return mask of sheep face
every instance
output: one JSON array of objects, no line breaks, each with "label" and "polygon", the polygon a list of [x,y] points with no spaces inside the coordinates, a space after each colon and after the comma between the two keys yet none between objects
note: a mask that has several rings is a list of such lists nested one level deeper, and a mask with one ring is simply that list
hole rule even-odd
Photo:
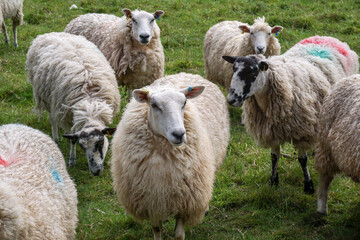
[{"label": "sheep face", "polygon": [[263,26],[259,28],[255,23],[253,26],[244,25],[240,25],[239,27],[242,31],[250,34],[250,43],[254,50],[256,54],[265,54],[266,51],[268,46],[269,46],[270,40],[273,36],[271,35],[272,33],[276,34],[282,30],[283,28],[280,26],[276,26],[272,28],[268,25],[269,24],[264,25],[266,23],[261,23]]},{"label": "sheep face", "polygon": [[138,102],[146,102],[149,106],[148,115],[148,119],[151,130],[156,134],[165,137],[172,145],[177,146],[183,144],[186,140],[186,131],[184,125],[184,111],[187,99],[190,99],[196,97],[202,93],[205,87],[201,86],[191,87],[179,90],[179,91],[167,89],[159,92],[150,92],[145,89],[134,90],[133,95]]},{"label": "sheep face", "polygon": [[77,140],[80,146],[84,151],[88,160],[89,170],[94,175],[99,175],[103,170],[103,165],[104,159],[108,150],[109,142],[105,134],[111,135],[115,130],[114,128],[106,128],[102,130],[96,129],[93,127],[84,127],[80,132],[73,134],[66,134],[62,136],[70,139],[74,144]]},{"label": "sheep face", "polygon": [[233,64],[233,68],[234,72],[231,82],[230,88],[228,93],[227,100],[229,104],[235,107],[240,107],[246,99],[258,92],[262,90],[265,86],[266,82],[266,76],[265,72],[268,68],[268,64],[262,60],[266,59],[261,55],[258,56],[254,55],[244,57],[238,57],[222,56],[225,60]]},{"label": "sheep face", "polygon": [[140,11],[136,10],[132,12],[128,9],[123,9],[123,11],[124,15],[132,21],[132,37],[138,41],[141,45],[148,45],[150,42],[153,36],[154,30],[153,32],[153,27],[155,19],[159,19],[161,15],[163,15],[163,11],[159,10],[152,14],[149,13],[144,11]]}]

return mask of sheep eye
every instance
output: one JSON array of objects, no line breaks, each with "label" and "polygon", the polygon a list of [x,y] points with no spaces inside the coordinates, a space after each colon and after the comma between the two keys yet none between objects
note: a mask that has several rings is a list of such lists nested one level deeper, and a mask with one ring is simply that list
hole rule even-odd
[{"label": "sheep eye", "polygon": [[184,109],[186,105],[186,102],[188,101],[185,101],[182,107],[182,109]]},{"label": "sheep eye", "polygon": [[137,24],[137,21],[136,20],[132,18],[133,23]]},{"label": "sheep eye", "polygon": [[269,37],[271,34],[272,33],[268,33]]},{"label": "sheep eye", "polygon": [[252,32],[249,34],[254,35],[254,33]]},{"label": "sheep eye", "polygon": [[161,110],[157,104],[153,103],[151,105],[152,108],[157,110],[161,111]]},{"label": "sheep eye", "polygon": [[154,19],[153,19],[149,22],[152,23],[154,22]]}]

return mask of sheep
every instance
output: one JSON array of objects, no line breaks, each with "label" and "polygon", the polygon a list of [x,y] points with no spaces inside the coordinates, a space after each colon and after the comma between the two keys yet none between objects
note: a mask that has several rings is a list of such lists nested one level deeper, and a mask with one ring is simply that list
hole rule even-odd
[{"label": "sheep", "polygon": [[78,222],[77,199],[77,195],[75,185],[66,170],[64,159],[57,145],[53,142],[51,138],[40,131],[20,124],[9,124],[0,126],[0,239],[4,240],[23,239],[21,240],[42,239],[63,240],[75,238],[75,230]]},{"label": "sheep", "polygon": [[229,139],[229,117],[225,97],[216,85],[204,79],[198,75],[180,73],[162,77],[146,88],[134,90],[132,98],[125,111],[114,135],[111,145],[112,152],[111,167],[114,188],[117,193],[119,201],[130,214],[137,220],[150,219],[153,229],[154,239],[161,239],[161,223],[172,215],[176,218],[175,239],[185,239],[184,225],[193,226],[200,222],[208,208],[212,193],[213,183],[216,170],[219,169],[225,156]]},{"label": "sheep", "polygon": [[218,83],[225,87],[228,91],[233,73],[231,66],[223,61],[222,56],[226,55],[241,56],[245,56],[251,54],[264,54],[266,57],[280,54],[281,47],[278,41],[272,34],[272,33],[277,35],[284,27],[278,26],[270,27],[268,23],[265,22],[265,17],[254,19],[254,23],[251,27],[247,23],[243,23],[236,21],[223,21],[211,27],[206,33],[204,41],[204,63],[206,78],[214,83]]},{"label": "sheep", "polygon": [[245,57],[234,57],[224,56],[225,60],[233,64],[234,73],[227,99],[229,104],[235,107],[240,107],[243,103],[243,119],[247,132],[254,137],[257,143],[265,147],[271,147],[272,171],[269,185],[278,185],[278,160],[280,153],[280,146],[286,142],[292,142],[299,153],[298,159],[301,165],[304,176],[304,191],[310,194],[314,193],[313,183],[307,168],[307,158],[306,151],[313,148],[318,130],[318,116],[324,97],[328,93],[330,86],[343,77],[353,74],[359,70],[358,56],[347,44],[331,37],[323,37],[315,36],[301,41],[282,55],[269,57],[266,61],[263,55],[252,55]]},{"label": "sheep", "polygon": [[33,42],[27,54],[28,81],[33,85],[33,93],[36,104],[36,109],[39,114],[39,120],[43,110],[48,111],[52,129],[52,135],[55,141],[58,142],[58,125],[68,133],[62,136],[70,139],[70,147],[69,166],[74,167],[76,156],[76,143],[77,141],[87,156],[90,172],[94,175],[99,175],[103,170],[103,163],[109,144],[106,136],[114,132],[115,128],[108,128],[104,125],[111,124],[113,117],[119,112],[120,96],[114,72],[104,56],[95,45],[83,37],[65,33],[48,33],[37,37]]},{"label": "sheep", "polygon": [[325,97],[322,109],[319,118],[319,130],[315,154],[315,168],[320,172],[317,206],[317,212],[324,214],[328,213],[327,205],[329,186],[336,174],[340,172],[344,172],[348,176],[352,178],[355,182],[360,182],[360,178],[359,165],[360,161],[359,154],[359,121],[358,114],[360,109],[359,105],[360,93],[360,75],[358,74],[343,79],[335,84],[331,90],[330,94]]},{"label": "sheep", "polygon": [[23,4],[23,0],[0,0],[0,24],[2,27],[3,32],[5,37],[5,44],[9,44],[10,41],[8,35],[6,27],[5,22],[6,19],[11,18],[13,23],[13,31],[14,43],[13,43],[15,47],[18,47],[17,34],[17,26],[21,26],[23,19],[23,10],[22,12]]},{"label": "sheep", "polygon": [[159,10],[151,14],[145,11],[131,11],[128,9],[123,9],[124,16],[120,18],[113,15],[103,14],[88,14],[82,15],[72,20],[66,27],[65,32],[83,36],[98,46],[108,60],[110,64],[115,71],[118,83],[127,87],[129,91],[150,84],[155,80],[164,76],[164,53],[160,38],[160,29],[154,19],[160,19],[164,12]]}]

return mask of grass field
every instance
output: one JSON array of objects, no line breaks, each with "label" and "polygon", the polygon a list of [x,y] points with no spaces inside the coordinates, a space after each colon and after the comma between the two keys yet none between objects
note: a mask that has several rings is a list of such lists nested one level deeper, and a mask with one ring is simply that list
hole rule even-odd
[{"label": "grass field", "polygon": [[[63,30],[68,22],[79,15],[92,12],[114,14],[122,17],[121,8],[140,9],[152,12],[158,9],[164,10],[165,14],[158,23],[162,31],[161,36],[166,58],[166,74],[177,73],[181,71],[199,74],[204,77],[202,51],[204,36],[209,27],[223,20],[238,20],[252,24],[254,19],[260,16],[265,16],[270,25],[280,25],[285,28],[278,36],[283,53],[301,39],[315,35],[329,35],[347,42],[353,50],[360,54],[360,0],[341,1],[283,0],[246,1],[242,0],[215,1],[205,0],[167,0],[157,1],[141,0],[24,0],[24,23],[18,30],[19,47],[5,46],[3,35],[0,36],[0,57],[1,61],[0,82],[0,124],[11,123],[23,123],[51,135],[51,127],[46,113],[39,123],[37,116],[32,113],[34,103],[32,97],[32,87],[27,82],[27,73],[25,69],[26,54],[33,39],[40,34]],[[271,168],[270,151],[256,145],[246,133],[244,128],[240,123],[242,110],[229,108],[231,116],[231,139],[226,158],[216,180],[209,213],[201,224],[192,229],[187,229],[186,234],[187,239],[360,239],[360,214],[359,187],[348,178],[341,176],[337,176],[330,189],[329,216],[321,217],[316,214],[316,195],[311,196],[303,194],[303,177],[301,168],[295,158],[281,158],[279,164],[279,173],[280,183],[278,189],[267,186]],[[88,164],[82,150],[78,148],[78,159],[76,168],[67,169],[77,185],[79,204],[79,222],[77,230],[77,239],[152,239],[152,231],[149,222],[140,223],[136,222],[122,210],[112,189],[109,162],[110,150],[107,156],[104,173],[97,177],[92,176],[88,170]],[[173,239],[174,220],[170,220],[164,224],[163,239]],[[318,175],[313,167],[314,159],[310,156],[309,167],[316,188],[318,183]],[[69,156],[69,144],[64,138],[59,145],[65,158]],[[126,88],[120,88],[122,97],[122,111],[129,99]],[[286,145],[281,148],[283,153],[294,156],[294,150],[291,145]],[[121,111],[114,121],[113,127],[121,120]],[[80,9],[68,11],[71,4],[76,4]],[[9,20],[6,22],[11,36],[11,25]]]}]

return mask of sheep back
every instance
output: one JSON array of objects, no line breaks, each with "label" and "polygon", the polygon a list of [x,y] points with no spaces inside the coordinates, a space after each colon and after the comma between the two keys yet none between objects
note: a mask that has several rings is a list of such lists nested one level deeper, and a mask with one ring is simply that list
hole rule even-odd
[{"label": "sheep back", "polygon": [[131,21],[127,20],[125,16],[120,18],[113,15],[103,14],[85,14],[73,19],[66,27],[65,32],[83,36],[96,45],[102,52],[108,60],[110,64],[115,71],[119,84],[127,86],[130,89],[140,88],[151,83],[164,75],[164,56],[163,49],[160,38],[160,29],[155,21],[153,27],[154,32],[153,37],[148,46],[142,46],[137,40],[132,38],[131,27],[132,29]]},{"label": "sheep back", "polygon": [[[347,47],[348,56],[346,58],[334,47],[326,43],[320,43],[321,37],[318,37],[319,43],[309,44],[304,44],[305,40],[296,45],[281,56],[273,56],[266,60],[269,65],[268,76],[270,87],[270,92],[266,99],[261,100],[268,102],[268,106],[265,112],[260,109],[255,96],[251,97],[245,101],[243,106],[244,116],[244,123],[248,133],[256,139],[257,143],[266,147],[271,147],[292,141],[297,148],[306,150],[313,147],[318,129],[318,118],[324,98],[330,90],[331,85],[339,79],[358,70],[358,63],[356,53],[350,50],[346,43],[342,43],[336,39],[330,39],[345,49]],[[348,61],[352,62],[345,69],[343,63]],[[329,40],[329,37],[324,37],[323,41]]]},{"label": "sheep back", "polygon": [[11,18],[14,20],[15,20],[16,25],[20,25],[22,23],[23,19],[23,14],[22,10],[23,6],[23,0],[0,0],[0,26],[2,25],[5,19]]},{"label": "sheep back", "polygon": [[357,74],[343,79],[334,85],[330,94],[324,99],[324,103],[319,118],[319,129],[318,140],[316,150],[316,157],[315,168],[321,173],[328,175],[332,175],[341,171],[352,178],[355,182],[360,182],[360,140],[359,142],[360,131],[359,126],[360,122],[359,118],[360,104],[360,75]]},{"label": "sheep back", "polygon": [[201,221],[208,206],[212,193],[212,188],[216,167],[221,165],[222,160],[225,156],[229,135],[229,119],[225,99],[218,87],[196,75],[182,73],[164,77],[156,81],[150,86],[145,87],[151,91],[165,87],[180,88],[199,85],[206,85],[204,92],[198,97],[188,101],[184,113],[184,122],[187,138],[186,143],[178,147],[172,146],[165,138],[155,135],[148,127],[147,119],[148,105],[139,103],[134,98],[128,104],[114,136],[112,143],[112,174],[115,190],[121,203],[129,213],[139,220],[148,219],[152,221],[163,221],[170,216],[179,215],[184,218],[186,225],[192,226]]},{"label": "sheep back", "polygon": [[[212,82],[220,84],[228,89],[229,89],[233,73],[232,65],[223,60],[221,57],[225,55],[230,56],[244,56],[252,54],[255,54],[254,48],[250,44],[250,33],[243,33],[239,28],[240,25],[245,24],[238,21],[223,21],[211,27],[207,32],[204,39],[204,63],[206,78]],[[280,54],[281,48],[277,39],[272,35],[269,40],[269,45],[264,55],[267,57]],[[256,26],[256,29],[259,29],[270,26],[266,23],[258,23],[252,27]]]},{"label": "sheep back", "polygon": [[[64,130],[69,131],[73,125],[73,116],[72,107],[84,99],[105,102],[111,109],[113,117],[119,112],[120,98],[117,82],[113,70],[103,55],[94,44],[90,42],[83,37],[74,35],[67,33],[48,33],[37,37],[33,42],[28,52],[27,56],[28,80],[33,86],[34,97],[36,102],[36,108],[40,113],[46,109],[50,114],[52,119],[56,119]],[[102,119],[105,124],[110,124],[112,120],[111,116]],[[100,113],[97,118],[103,117]]]},{"label": "sheep back", "polygon": [[23,125],[13,124],[0,126],[0,129],[0,234],[0,239],[75,239],[75,229],[78,221],[77,216],[77,195],[74,183],[67,172],[64,159],[56,144],[52,141],[50,137],[37,130],[28,127]]}]

